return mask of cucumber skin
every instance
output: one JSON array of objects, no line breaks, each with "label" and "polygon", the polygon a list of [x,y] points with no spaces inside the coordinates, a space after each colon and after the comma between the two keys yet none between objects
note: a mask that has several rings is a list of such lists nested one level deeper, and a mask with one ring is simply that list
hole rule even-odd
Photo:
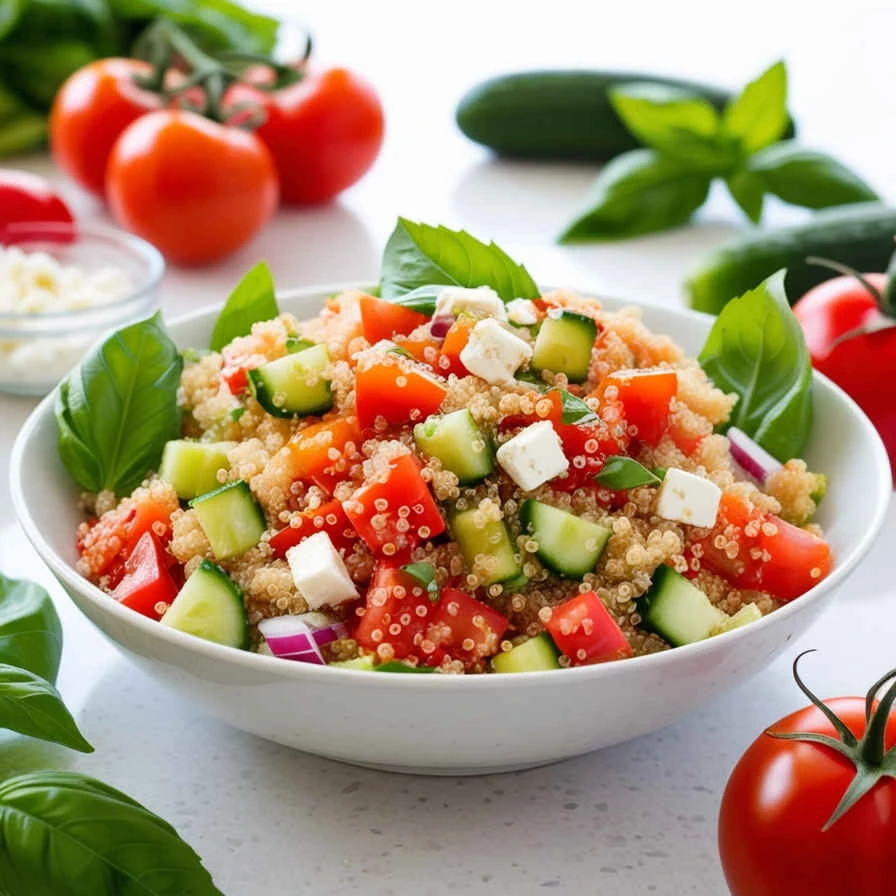
[{"label": "cucumber skin", "polygon": [[860,272],[885,271],[894,252],[894,235],[896,231],[896,208],[877,202],[864,202],[817,211],[807,222],[792,226],[756,231],[734,239],[710,253],[689,276],[684,285],[685,297],[691,308],[713,314],[719,313],[727,302],[753,288],[777,270],[787,268],[784,288],[792,305],[812,287],[837,275],[833,270],[804,262],[807,256],[818,256],[841,262]]},{"label": "cucumber skin", "polygon": [[[456,112],[456,123],[465,136],[504,156],[532,159],[604,162],[621,153],[643,145],[625,127],[610,103],[609,90],[624,83],[649,82],[692,91],[703,97],[720,110],[732,96],[732,92],[720,87],[688,80],[635,71],[571,69],[519,72],[497,76],[473,86],[459,101]],[[782,140],[796,133],[792,123]]]}]

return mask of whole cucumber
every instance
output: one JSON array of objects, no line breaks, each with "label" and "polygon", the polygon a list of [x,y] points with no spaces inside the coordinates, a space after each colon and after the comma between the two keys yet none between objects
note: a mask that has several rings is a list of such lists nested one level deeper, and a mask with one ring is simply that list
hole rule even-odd
[{"label": "whole cucumber", "polygon": [[[571,70],[539,70],[501,75],[475,85],[460,99],[456,112],[457,125],[468,138],[491,149],[500,155],[531,159],[558,160],[606,161],[623,152],[639,147],[640,143],[625,127],[613,108],[609,96],[610,89],[625,83],[646,81],[696,92],[720,110],[732,96],[731,90],[688,80],[635,71],[613,70]],[[792,124],[785,136],[794,136]]]},{"label": "whole cucumber", "polygon": [[790,302],[794,303],[810,288],[835,275],[829,268],[807,263],[807,257],[816,256],[838,261],[860,272],[886,271],[894,250],[894,235],[896,231],[896,208],[877,202],[864,202],[817,211],[805,224],[763,230],[758,229],[732,240],[710,253],[687,278],[684,286],[687,302],[695,309],[716,314],[732,299],[755,287],[769,275],[782,268],[787,268],[785,287]]}]

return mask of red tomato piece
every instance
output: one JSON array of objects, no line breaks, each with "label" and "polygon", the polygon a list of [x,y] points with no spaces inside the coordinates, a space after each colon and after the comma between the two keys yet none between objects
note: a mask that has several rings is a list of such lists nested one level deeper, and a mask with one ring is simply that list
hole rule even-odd
[{"label": "red tomato piece", "polygon": [[159,619],[174,599],[179,589],[170,569],[171,561],[157,536],[152,531],[145,531],[124,563],[124,575],[110,595],[125,606],[153,619]]},{"label": "red tomato piece", "polygon": [[467,376],[469,372],[460,359],[460,355],[469,340],[471,332],[477,321],[472,315],[461,314],[454,321],[443,339],[438,364],[438,372],[445,377],[452,373],[459,377]]},{"label": "red tomato piece", "polygon": [[343,552],[351,549],[359,536],[349,521],[341,503],[336,500],[331,500],[312,510],[303,511],[296,526],[291,525],[274,534],[269,541],[275,557],[281,558],[285,556],[286,551],[317,531],[327,532],[335,548]]},{"label": "red tomato piece", "polygon": [[402,557],[418,543],[431,539],[445,530],[445,523],[414,458],[411,454],[403,454],[392,459],[381,476],[362,485],[343,505],[346,514],[362,539],[374,552],[393,557]]},{"label": "red tomato piece", "polygon": [[382,340],[390,340],[395,334],[406,335],[429,320],[427,316],[410,308],[368,295],[362,295],[359,301],[363,337],[372,344]]},{"label": "red tomato piece", "polygon": [[402,424],[421,421],[438,410],[447,393],[445,386],[431,375],[394,353],[391,357],[360,365],[356,373],[355,388],[357,415],[362,428],[372,427],[379,416],[390,424]]},{"label": "red tomato piece", "polygon": [[304,481],[314,483],[331,494],[336,484],[348,478],[349,467],[360,459],[361,432],[356,417],[346,417],[314,424],[297,432],[288,443],[297,477]]},{"label": "red tomato piece", "polygon": [[433,604],[424,585],[418,580],[390,562],[380,561],[376,565],[372,579],[367,591],[365,607],[360,610],[358,623],[351,636],[363,647],[376,652],[381,660],[388,661],[393,658],[422,657],[421,645],[430,620]]},{"label": "red tomato piece", "polygon": [[632,649],[622,631],[597,594],[593,590],[577,595],[552,609],[549,621],[545,624],[548,631],[560,651],[569,658],[571,665],[584,665],[624,658],[632,656]]},{"label": "red tomato piece", "polygon": [[[38,223],[50,223],[71,224],[73,220],[72,213],[48,180],[38,175],[28,172],[9,169],[0,169],[0,241],[13,243],[15,231],[7,233],[5,229],[11,225],[24,225]],[[25,228],[25,233],[34,233],[34,228]]]},{"label": "red tomato piece", "polygon": [[442,591],[438,604],[434,608],[426,640],[449,657],[463,661],[467,667],[499,652],[501,639],[509,624],[509,620],[499,612],[462,591],[446,587]]},{"label": "red tomato piece", "polygon": [[597,396],[603,396],[608,388],[615,387],[617,400],[621,403],[627,425],[637,427],[637,433],[631,437],[652,447],[656,446],[669,427],[670,405],[677,392],[677,375],[674,370],[635,370],[615,371],[604,378],[596,391]]}]

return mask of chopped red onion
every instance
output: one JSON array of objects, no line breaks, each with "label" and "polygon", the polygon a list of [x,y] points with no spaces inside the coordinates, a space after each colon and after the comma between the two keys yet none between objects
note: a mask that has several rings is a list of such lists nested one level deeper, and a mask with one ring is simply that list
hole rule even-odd
[{"label": "chopped red onion", "polygon": [[341,622],[329,622],[327,617],[317,612],[299,615],[287,615],[265,619],[259,622],[258,627],[272,653],[278,657],[321,665],[325,664],[320,648],[327,643],[346,636],[347,630]]},{"label": "chopped red onion", "polygon": [[438,316],[433,318],[430,324],[430,332],[433,338],[438,339],[443,339],[447,334],[456,319],[454,315],[450,314]]},{"label": "chopped red onion", "polygon": [[748,474],[754,477],[762,484],[775,472],[782,468],[782,464],[739,428],[731,426],[726,433],[729,440],[731,456]]}]

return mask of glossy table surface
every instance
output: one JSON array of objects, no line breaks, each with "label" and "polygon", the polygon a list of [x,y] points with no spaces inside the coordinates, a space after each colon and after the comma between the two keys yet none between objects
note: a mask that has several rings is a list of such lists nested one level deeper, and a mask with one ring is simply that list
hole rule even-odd
[{"label": "glossy table surface", "polygon": [[[0,571],[42,581],[57,600],[66,638],[59,688],[96,752],[85,756],[21,738],[4,737],[3,772],[70,767],[99,777],[131,794],[170,821],[196,849],[227,896],[308,893],[599,893],[718,894],[726,891],[716,851],[715,826],[721,791],[738,755],[767,724],[804,703],[788,668],[799,649],[819,648],[803,669],[819,694],[860,693],[892,665],[896,621],[892,547],[896,538],[896,503],[877,544],[826,615],[766,671],[682,721],[654,735],[553,766],[485,778],[416,778],[364,770],[297,753],[223,726],[161,689],[116,652],[73,608],[31,550],[13,518],[5,473],[0,480]],[[806,143],[829,152],[861,172],[889,200],[896,200],[896,168],[892,165],[892,86],[896,81],[896,12],[883,3],[845,3],[815,19],[810,4],[754,4],[735,13],[724,4],[624,4],[616,8],[558,0],[534,16],[515,4],[458,2],[441,7],[411,3],[303,3],[321,60],[348,64],[368,75],[383,96],[389,126],[384,151],[370,175],[330,206],[283,211],[253,243],[219,265],[195,270],[168,269],[161,298],[167,318],[223,299],[241,274],[258,259],[267,259],[281,288],[377,277],[380,252],[398,216],[465,229],[485,240],[493,239],[544,283],[566,284],[647,303],[679,304],[683,276],[703,253],[745,224],[724,191],[716,191],[689,229],[613,244],[560,247],[554,237],[582,203],[596,167],[497,161],[457,132],[452,113],[463,90],[485,76],[508,70],[543,67],[618,67],[673,73],[736,87],[778,58],[786,58],[791,76],[791,103]],[[36,401],[0,395],[0,470],[7,470],[11,442]],[[60,183],[83,218],[109,222],[103,210],[60,179]],[[35,155],[8,163],[57,177],[47,156]],[[803,216],[776,205],[769,210],[769,225]],[[294,7],[285,0],[264,5],[282,12]]]}]

